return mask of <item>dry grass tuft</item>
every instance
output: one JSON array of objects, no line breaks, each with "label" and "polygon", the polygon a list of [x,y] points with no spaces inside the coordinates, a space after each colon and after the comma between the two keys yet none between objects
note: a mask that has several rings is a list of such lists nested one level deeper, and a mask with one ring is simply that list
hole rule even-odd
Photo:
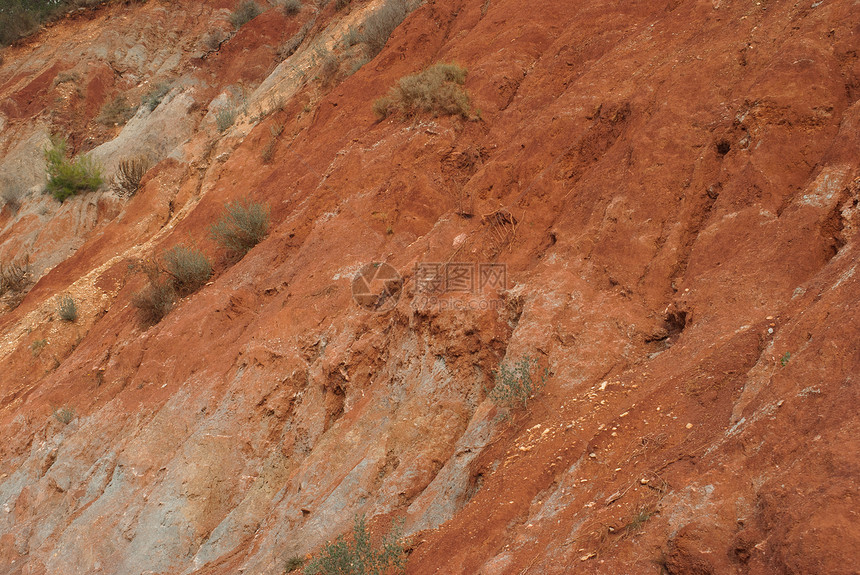
[{"label": "dry grass tuft", "polygon": [[132,197],[139,189],[143,177],[150,167],[150,162],[145,156],[121,160],[115,175],[115,183],[117,187],[117,193],[122,197]]},{"label": "dry grass tuft", "polygon": [[423,112],[435,115],[454,115],[469,119],[472,109],[469,95],[463,88],[468,71],[459,65],[451,63],[438,63],[416,74],[403,77],[385,96],[375,101],[373,105],[374,111],[381,120],[398,111],[408,118]]}]

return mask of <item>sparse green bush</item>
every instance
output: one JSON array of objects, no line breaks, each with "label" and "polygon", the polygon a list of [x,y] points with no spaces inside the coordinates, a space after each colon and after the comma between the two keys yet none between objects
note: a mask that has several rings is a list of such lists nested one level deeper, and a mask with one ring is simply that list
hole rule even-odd
[{"label": "sparse green bush", "polygon": [[350,4],[350,0],[335,0],[335,10],[337,11],[341,10],[346,7]]},{"label": "sparse green bush", "polygon": [[31,355],[34,357],[38,357],[47,344],[47,339],[39,339],[32,342],[30,347],[31,351]]},{"label": "sparse green bush", "polygon": [[296,51],[302,43],[315,22],[312,20],[305,23],[299,31],[291,37],[282,45],[278,48],[277,55],[280,61],[284,60],[296,52]]},{"label": "sparse green bush", "polygon": [[542,390],[549,375],[549,371],[545,368],[534,378],[533,373],[537,367],[537,361],[527,356],[522,358],[511,368],[502,363],[498,370],[494,372],[495,380],[495,386],[489,394],[490,398],[497,404],[504,407],[515,408],[519,406],[525,408],[533,397]]},{"label": "sparse green bush", "polygon": [[406,556],[401,542],[399,529],[395,529],[391,534],[384,536],[379,547],[373,546],[366,524],[364,516],[355,518],[351,542],[342,535],[333,543],[327,543],[319,556],[310,561],[304,570],[304,575],[384,575],[390,573],[403,573],[406,562]]},{"label": "sparse green bush", "polygon": [[215,118],[218,131],[222,133],[233,125],[237,116],[237,111],[233,108],[223,108],[217,112]]},{"label": "sparse green bush", "polygon": [[9,294],[15,297],[24,293],[32,282],[31,271],[31,267],[29,261],[29,256],[25,255],[21,261],[14,261],[5,265],[0,261],[0,297]]},{"label": "sparse green bush", "polygon": [[148,159],[143,157],[120,160],[114,180],[117,187],[117,193],[122,197],[132,197],[138,190],[143,177],[149,168],[150,164]]},{"label": "sparse green bush", "polygon": [[65,425],[67,425],[73,421],[76,414],[74,408],[65,406],[59,409],[53,409],[53,415],[56,420]]},{"label": "sparse green bush", "polygon": [[383,6],[378,9],[367,18],[359,31],[350,37],[348,41],[349,45],[360,44],[365,44],[369,59],[373,58],[381,52],[394,29],[402,23],[410,11],[406,0],[387,0]]},{"label": "sparse green bush", "polygon": [[179,244],[161,254],[160,260],[151,260],[134,264],[131,269],[143,272],[147,278],[147,285],[132,297],[132,303],[138,310],[138,314],[142,324],[148,326],[156,324],[170,312],[176,303],[177,297],[189,295],[204,285],[212,275],[212,266],[204,254],[198,250]]},{"label": "sparse green bush", "polygon": [[284,0],[282,7],[284,14],[288,16],[294,15],[300,12],[302,7],[300,0]]},{"label": "sparse green bush", "polygon": [[[68,70],[59,72],[52,82],[52,88],[60,85],[66,83],[71,83],[77,85],[80,80],[80,76],[78,72],[72,69],[73,70]],[[80,90],[78,87],[78,91]]]},{"label": "sparse green bush", "polygon": [[240,28],[245,24],[262,13],[262,10],[258,4],[252,0],[243,0],[229,16],[229,21],[236,29]]},{"label": "sparse green bush", "polygon": [[362,56],[357,59],[353,61],[347,73],[350,76],[354,74],[370,61],[367,56]]},{"label": "sparse green bush", "polygon": [[201,251],[179,244],[168,250],[162,256],[164,263],[164,271],[172,278],[173,286],[177,293],[184,296],[194,292],[205,284],[211,276],[213,271],[210,262]]},{"label": "sparse green bush", "polygon": [[417,74],[406,76],[400,79],[397,85],[392,88],[387,95],[375,101],[373,105],[374,111],[380,119],[387,118],[394,110],[400,110],[405,116],[409,117],[421,112],[429,112],[435,115],[458,115],[466,119],[470,116],[471,106],[469,95],[462,87],[467,75],[467,70],[455,64],[438,63]]},{"label": "sparse green bush", "polygon": [[652,517],[658,513],[655,509],[646,506],[642,506],[636,510],[628,523],[623,528],[624,533],[627,535],[632,535],[642,531],[645,525]]},{"label": "sparse green bush", "polygon": [[106,102],[102,108],[97,119],[99,123],[110,126],[126,124],[134,115],[137,108],[130,105],[124,95],[118,95],[114,98]]},{"label": "sparse green bush", "polygon": [[285,573],[290,573],[296,570],[301,568],[305,563],[305,559],[299,556],[294,556],[286,561],[285,566]]},{"label": "sparse green bush", "polygon": [[0,45],[6,45],[10,44],[16,40],[29,34],[36,30],[40,24],[43,18],[39,10],[35,10],[31,7],[21,0],[8,0],[8,4],[4,6],[0,14]]},{"label": "sparse green bush", "polygon": [[82,192],[93,191],[97,190],[103,182],[101,174],[101,168],[91,159],[87,156],[81,156],[73,161],[67,160],[67,143],[65,139],[60,137],[53,137],[51,146],[45,150],[45,158],[47,163],[48,183],[46,191],[52,194],[54,198],[61,202],[67,198]]},{"label": "sparse green bush", "polygon": [[209,32],[204,38],[204,44],[209,50],[213,51],[217,51],[220,47],[223,42],[227,39],[225,35],[221,29],[216,29]]},{"label": "sparse green bush", "polygon": [[73,298],[68,295],[64,295],[58,300],[57,310],[58,314],[63,321],[70,322],[75,322],[78,316],[78,312],[76,304]]},{"label": "sparse green bush", "polygon": [[150,262],[140,265],[147,278],[149,283],[132,297],[132,305],[138,309],[139,318],[144,326],[155,325],[168,314],[175,304],[176,296],[172,279],[164,277],[158,264]]},{"label": "sparse green bush", "polygon": [[0,192],[0,199],[3,205],[9,208],[12,213],[16,213],[20,210],[23,199],[28,191],[20,183],[7,180],[2,182],[2,192]]},{"label": "sparse green bush", "polygon": [[142,96],[141,105],[146,107],[151,111],[155,110],[172,88],[171,84],[168,82],[160,82],[154,86]]},{"label": "sparse green bush", "polygon": [[94,6],[103,2],[103,0],[2,0],[0,11],[0,45],[7,45],[36,31],[43,23],[60,17],[71,10],[82,7]]},{"label": "sparse green bush", "polygon": [[328,86],[334,81],[338,74],[340,66],[340,60],[332,51],[325,49],[316,54],[317,58],[320,62],[319,72],[317,78],[323,86]]},{"label": "sparse green bush", "polygon": [[263,163],[267,164],[271,162],[274,154],[275,146],[277,145],[278,139],[285,127],[285,124],[281,123],[270,126],[271,139],[261,151],[261,158]]},{"label": "sparse green bush", "polygon": [[211,238],[228,250],[236,259],[240,259],[251,249],[264,239],[268,233],[269,221],[269,211],[268,207],[258,203],[252,203],[248,198],[243,201],[233,201],[226,205],[219,220],[211,226],[209,231]]}]

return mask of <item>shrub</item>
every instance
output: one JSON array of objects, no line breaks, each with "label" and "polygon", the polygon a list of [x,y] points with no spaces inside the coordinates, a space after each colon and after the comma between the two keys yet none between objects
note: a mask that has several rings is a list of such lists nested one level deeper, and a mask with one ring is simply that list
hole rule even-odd
[{"label": "shrub", "polygon": [[53,408],[53,415],[56,420],[65,425],[68,425],[74,419],[76,414],[74,408],[64,406],[58,410]]},{"label": "shrub", "polygon": [[371,60],[366,56],[362,56],[354,61],[351,65],[348,71],[348,75],[350,76],[354,74]]},{"label": "shrub", "polygon": [[148,326],[155,325],[169,313],[175,305],[177,296],[189,295],[204,285],[212,275],[212,266],[203,253],[198,250],[179,244],[161,254],[160,261],[150,261],[139,263],[132,267],[144,273],[147,277],[147,285],[132,297],[132,303],[138,310],[139,317],[143,325]]},{"label": "shrub", "polygon": [[392,88],[387,95],[375,101],[373,105],[374,111],[380,119],[387,117],[395,110],[401,110],[407,117],[422,112],[430,112],[436,115],[458,115],[465,118],[469,117],[471,110],[470,98],[462,86],[465,82],[467,70],[455,64],[438,63],[417,74],[406,76],[400,79],[397,85]]},{"label": "shrub", "polygon": [[148,326],[155,325],[168,314],[174,305],[176,297],[171,279],[164,277],[158,265],[153,263],[142,264],[142,270],[147,276],[149,284],[132,297],[132,305],[138,309],[139,317],[143,325]]},{"label": "shrub", "polygon": [[383,575],[392,571],[403,572],[406,561],[404,549],[399,540],[400,534],[398,529],[383,538],[380,547],[373,547],[364,517],[356,517],[352,535],[352,541],[347,541],[342,534],[334,543],[327,543],[319,556],[310,561],[304,570],[304,575]]},{"label": "shrub", "polygon": [[282,45],[278,48],[277,53],[279,60],[283,60],[295,53],[304,40],[313,25],[314,21],[307,21],[298,32],[291,37]]},{"label": "shrub", "polygon": [[[80,80],[80,76],[78,72],[74,70],[67,70],[59,72],[52,82],[52,88],[53,88],[64,83],[71,83],[77,85]],[[81,90],[78,88],[79,94]]]},{"label": "shrub", "polygon": [[0,44],[5,45],[11,44],[12,42],[33,32],[39,25],[42,19],[38,11],[26,7],[21,0],[11,0],[3,9],[0,13]]},{"label": "shrub", "polygon": [[285,15],[290,16],[299,13],[302,7],[300,0],[285,0],[283,3],[282,8]]},{"label": "shrub", "polygon": [[495,385],[489,396],[497,405],[514,408],[520,405],[525,408],[530,400],[543,389],[549,374],[548,369],[544,369],[538,378],[533,378],[532,373],[537,366],[537,361],[525,356],[513,365],[512,369],[503,363],[498,370],[494,372],[495,380]]},{"label": "shrub", "polygon": [[629,522],[623,527],[624,533],[627,535],[631,535],[642,531],[645,525],[653,516],[657,514],[657,510],[647,507],[641,507],[635,511]]},{"label": "shrub", "polygon": [[328,86],[334,81],[339,71],[340,65],[340,61],[336,55],[330,50],[325,49],[317,53],[317,57],[320,62],[319,72],[317,78],[323,86]]},{"label": "shrub", "polygon": [[187,295],[194,292],[205,284],[211,276],[213,271],[210,262],[201,251],[179,244],[168,250],[163,254],[164,270],[172,280],[173,288],[181,295]]},{"label": "shrub", "polygon": [[115,177],[115,181],[117,188],[117,193],[122,197],[131,197],[138,191],[142,178],[148,170],[150,165],[149,160],[144,157],[138,157],[120,161]]},{"label": "shrub", "polygon": [[104,104],[97,119],[99,123],[110,126],[125,124],[128,120],[132,118],[136,111],[136,107],[132,107],[124,95],[117,95],[114,99],[110,100]]},{"label": "shrub", "polygon": [[58,300],[57,310],[58,314],[63,321],[70,322],[75,322],[78,316],[78,313],[75,301],[70,295],[64,295]]},{"label": "shrub", "polygon": [[252,0],[243,0],[229,16],[229,21],[236,29],[240,28],[245,24],[262,13],[262,10],[258,4]]},{"label": "shrub", "polygon": [[371,14],[365,21],[360,31],[349,38],[348,42],[351,45],[360,43],[365,44],[370,60],[381,52],[394,29],[401,24],[410,11],[406,0],[387,0],[384,5]]},{"label": "shrub", "polygon": [[16,213],[20,210],[22,201],[26,194],[26,190],[21,184],[7,180],[3,184],[3,189],[0,193],[0,199],[3,203],[3,206],[7,206],[12,213]]},{"label": "shrub", "polygon": [[299,556],[294,556],[286,561],[284,571],[285,569],[285,573],[290,573],[302,567],[305,563],[305,559]]},{"label": "shrub", "polygon": [[209,32],[204,38],[204,44],[209,50],[213,51],[217,51],[226,38],[222,30],[218,29]]},{"label": "shrub", "polygon": [[351,0],[335,0],[335,10],[337,11],[341,10],[349,5],[350,1]]},{"label": "shrub", "polygon": [[220,110],[216,114],[216,125],[219,133],[223,133],[234,124],[237,114],[236,110],[232,108],[225,108]]},{"label": "shrub", "polygon": [[172,88],[171,84],[167,82],[160,82],[151,88],[148,92],[144,94],[141,101],[141,105],[146,107],[151,111],[155,110]]},{"label": "shrub", "polygon": [[93,160],[86,156],[82,156],[73,161],[67,160],[67,142],[64,138],[54,137],[51,146],[44,151],[47,164],[48,179],[47,192],[51,193],[55,199],[61,202],[67,198],[82,192],[93,191],[97,190],[103,182],[100,168]]},{"label": "shrub", "polygon": [[31,268],[29,262],[29,256],[24,256],[23,261],[19,263],[14,261],[6,265],[0,262],[0,296],[8,294],[15,296],[23,293],[32,282],[31,273]]},{"label": "shrub", "polygon": [[271,138],[267,144],[261,151],[261,158],[263,163],[267,164],[271,162],[278,139],[285,127],[285,124],[278,124],[270,126]]},{"label": "shrub", "polygon": [[30,349],[31,347],[31,353],[33,357],[38,357],[48,342],[47,339],[41,339],[35,340],[31,343]]},{"label": "shrub", "polygon": [[268,233],[269,221],[269,210],[267,206],[245,199],[244,201],[236,201],[228,203],[225,207],[219,220],[210,227],[210,236],[239,260],[251,249],[264,239]]},{"label": "shrub", "polygon": [[74,9],[103,3],[103,0],[3,0],[0,5],[0,45],[9,44],[36,31],[42,23],[58,18]]}]

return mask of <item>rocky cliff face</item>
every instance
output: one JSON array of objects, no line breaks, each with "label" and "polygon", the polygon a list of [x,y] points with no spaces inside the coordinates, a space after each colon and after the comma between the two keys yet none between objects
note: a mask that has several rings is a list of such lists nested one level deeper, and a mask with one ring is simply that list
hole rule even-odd
[{"label": "rocky cliff face", "polygon": [[[860,560],[858,514],[860,372],[857,207],[860,196],[860,12],[851,0],[808,3],[675,0],[660,2],[541,2],[429,0],[412,11],[377,56],[353,73],[361,56],[344,41],[382,4],[355,0],[343,9],[306,3],[296,16],[272,7],[237,31],[228,22],[232,1],[151,1],[77,13],[4,53],[0,71],[0,174],[6,187],[30,193],[0,212],[0,262],[29,255],[35,284],[20,304],[0,317],[0,573],[282,573],[287,558],[313,553],[364,513],[377,534],[399,519],[410,540],[407,573],[855,573]],[[142,327],[130,302],[145,280],[129,266],[180,242],[200,247],[216,261],[215,277],[152,328]],[[146,153],[153,164],[136,196],[124,200],[108,189],[58,202],[39,192],[44,183],[42,151],[52,133],[64,133],[76,152],[90,152],[111,176],[121,160]],[[419,116],[376,120],[371,104],[401,77],[442,60],[468,68],[466,87],[481,117]],[[206,234],[225,202],[246,197],[271,206],[272,233],[239,262],[231,265]],[[550,371],[545,388],[523,409],[502,409],[487,395],[496,369],[526,357]],[[505,285],[448,293],[433,302],[421,289],[425,264],[454,262],[479,274],[489,265],[505,265]],[[355,305],[351,280],[367,262],[388,262],[404,279],[397,305],[377,314]],[[135,102],[166,85],[157,107],[142,106],[124,126],[98,123],[99,110],[119,93]],[[75,324],[59,321],[56,301],[71,293],[81,310]],[[236,122],[220,132],[218,114],[235,111]],[[63,407],[75,412],[68,424],[53,415]]]}]

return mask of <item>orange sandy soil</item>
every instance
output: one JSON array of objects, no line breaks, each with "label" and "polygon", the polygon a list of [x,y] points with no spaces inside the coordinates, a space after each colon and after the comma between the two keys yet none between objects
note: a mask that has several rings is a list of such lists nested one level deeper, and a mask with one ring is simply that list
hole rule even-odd
[{"label": "orange sandy soil", "polygon": [[[38,126],[66,134],[76,153],[99,149],[130,127],[105,127],[94,120],[103,104],[120,92],[135,100],[162,78],[185,85],[192,134],[148,171],[141,190],[129,200],[105,191],[56,204],[38,194],[0,212],[0,262],[29,253],[38,280],[20,305],[0,317],[0,573],[283,573],[287,558],[315,553],[366,513],[376,536],[398,519],[408,537],[408,574],[635,573],[856,574],[860,559],[860,362],[857,265],[860,186],[860,12],[851,0],[807,3],[722,0],[543,2],[429,0],[412,12],[377,57],[349,76],[352,53],[337,47],[342,67],[331,82],[310,70],[299,85],[265,80],[317,60],[299,60],[376,6],[355,0],[343,11],[307,3],[296,17],[271,7],[211,52],[201,47],[215,27],[229,35],[231,2],[151,1],[79,13],[4,51],[0,71],[0,161]],[[215,277],[152,328],[142,327],[130,302],[145,281],[129,265],[181,242],[198,246],[215,261]],[[470,119],[426,115],[378,120],[370,107],[399,78],[439,61],[460,63],[470,71],[465,85],[479,114]],[[484,294],[448,294],[445,307],[421,307],[414,269],[419,262],[505,263],[508,288]],[[225,202],[246,197],[270,205],[272,225],[268,238],[235,265],[206,234]],[[527,409],[502,409],[487,397],[495,368],[531,356],[551,375]],[[375,314],[354,305],[349,287],[354,272],[372,260],[389,262],[405,280],[395,309]],[[251,105],[235,126],[220,134],[211,121],[215,97],[232,90],[254,103],[261,86],[285,97],[264,114]],[[73,293],[82,313],[73,325],[58,320],[56,296]],[[307,22],[313,22],[303,47],[281,63],[277,50]],[[154,54],[179,55],[167,72],[146,68]],[[64,426],[51,413],[61,406],[74,408],[76,419]],[[136,67],[119,68],[135,45],[146,56]],[[56,77],[74,67],[76,90]]]}]

